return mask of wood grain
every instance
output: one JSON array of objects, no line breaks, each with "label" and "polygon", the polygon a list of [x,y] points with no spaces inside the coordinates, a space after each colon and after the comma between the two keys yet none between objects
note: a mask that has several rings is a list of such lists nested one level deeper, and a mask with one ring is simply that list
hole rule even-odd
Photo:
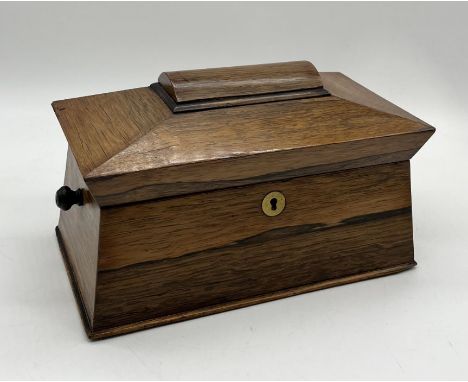
[{"label": "wood grain", "polygon": [[141,88],[53,102],[52,106],[64,132],[72,152],[76,159],[81,172],[84,176],[141,137],[155,127],[157,123],[170,116],[171,113],[160,98],[155,95],[153,91],[147,88]]},{"label": "wood grain", "polygon": [[[103,209],[94,329],[98,330],[207,307],[318,282],[413,263],[411,209],[408,162],[350,170],[275,183],[207,193],[206,200],[193,199],[202,195]],[[265,217],[259,208],[265,190],[280,190],[286,195],[286,210],[276,218]]]},{"label": "wood grain", "polygon": [[[405,208],[411,205],[409,186],[409,170],[407,162],[376,167],[366,167],[362,169],[297,178],[287,181],[268,182],[252,186],[233,188],[146,203],[131,204],[126,206],[102,209],[99,266],[100,270],[116,269],[139,263],[183,256],[189,253],[203,251],[215,247],[222,247],[243,239],[287,226],[298,226],[321,223],[329,226],[358,215],[363,215],[397,209]],[[265,216],[261,210],[261,203],[265,195],[272,191],[280,191],[286,196],[287,206],[284,212],[274,218]],[[229,224],[220,224],[229,216]],[[362,197],[365,190],[366,198]]]},{"label": "wood grain", "polygon": [[178,322],[191,319],[199,318],[207,315],[221,313],[229,310],[243,308],[251,305],[263,303],[323,289],[389,275],[407,270],[416,265],[414,261],[409,263],[344,277],[324,281],[261,295],[241,300],[233,301],[171,315],[146,319],[142,321],[133,322],[129,324],[117,325],[104,329],[96,329],[91,327],[86,317],[86,312],[73,271],[70,266],[65,248],[58,228],[57,226],[56,231],[60,249],[65,263],[70,281],[85,329],[88,336],[91,340],[97,340],[111,337],[146,329]]},{"label": "wood grain", "polygon": [[[69,143],[65,185],[84,190],[85,203],[60,214],[57,237],[90,338],[101,338],[329,287],[401,271],[414,265],[409,160],[433,134],[434,128],[339,73],[322,73],[323,85],[332,96],[283,100],[279,95],[321,90],[322,82],[315,68],[308,61],[257,66],[164,73],[159,80],[177,107],[186,107],[183,113],[174,113],[150,87],[54,102],[53,107]],[[279,216],[268,217],[260,210],[263,197],[271,191],[280,191],[286,196],[286,208]],[[202,112],[192,107],[216,107]]]},{"label": "wood grain", "polygon": [[81,175],[73,155],[69,149],[67,156],[67,163],[64,184],[75,190],[79,188],[83,189],[85,202],[83,206],[73,206],[69,211],[61,211],[59,221],[58,227],[61,233],[63,246],[68,255],[68,262],[73,273],[86,310],[86,316],[90,324],[93,320],[94,316],[95,290],[98,261],[98,251],[100,216],[100,209],[97,204],[93,199]]},{"label": "wood grain", "polygon": [[185,113],[173,114],[159,97],[150,89],[144,88],[56,102],[54,108],[85,180],[99,205],[107,206],[262,182],[278,179],[403,160],[411,158],[433,133],[435,129],[337,73],[324,73],[325,83],[335,96],[294,100]]},{"label": "wood grain", "polygon": [[336,72],[320,72],[325,88],[332,94],[343,99],[387,113],[395,115],[412,120],[419,123],[430,126],[425,122],[399,107],[354,81],[342,73]]},{"label": "wood grain", "polygon": [[183,102],[208,99],[271,93],[315,88],[322,87],[320,76],[315,67],[308,61],[291,62],[231,67],[165,72],[160,75],[158,81],[168,94],[177,102]]},{"label": "wood grain", "polygon": [[358,163],[362,165],[374,165],[386,158],[390,161],[409,159],[427,140],[433,133],[433,128],[402,118],[332,97],[318,98],[206,111],[201,113],[187,113],[176,115],[162,122],[159,126],[89,174],[86,180],[98,202],[103,206],[119,204],[261,182],[295,176],[299,173],[307,175],[353,167]]},{"label": "wood grain", "polygon": [[179,258],[148,263],[113,271],[101,272],[98,277],[96,317],[95,328],[101,328],[143,320],[153,317],[175,314],[204,307],[242,299],[308,284],[413,262],[413,253],[410,209],[395,212],[396,216],[357,217],[356,221],[342,222],[337,227],[300,226],[267,233],[263,236],[252,237],[229,246],[192,254]]}]

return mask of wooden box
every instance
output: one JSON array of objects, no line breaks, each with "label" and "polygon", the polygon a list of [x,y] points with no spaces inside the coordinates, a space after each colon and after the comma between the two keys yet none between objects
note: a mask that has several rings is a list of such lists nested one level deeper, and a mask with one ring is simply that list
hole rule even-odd
[{"label": "wooden box", "polygon": [[96,339],[175,322],[329,287],[399,272],[414,266],[409,161],[434,132],[434,128],[366,89],[340,73],[319,73],[310,62],[299,62],[162,73],[157,83],[147,87],[54,102],[53,107],[69,144],[64,185],[56,192],[57,205],[62,209],[56,233],[89,337]]}]

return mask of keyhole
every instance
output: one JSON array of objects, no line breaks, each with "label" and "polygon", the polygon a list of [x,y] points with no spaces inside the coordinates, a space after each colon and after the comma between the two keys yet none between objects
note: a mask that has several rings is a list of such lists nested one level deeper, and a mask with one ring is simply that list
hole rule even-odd
[{"label": "keyhole", "polygon": [[276,211],[277,207],[277,202],[278,202],[277,198],[272,198],[270,201],[271,209],[274,211]]},{"label": "keyhole", "polygon": [[278,191],[273,191],[265,195],[262,201],[262,209],[264,214],[270,217],[276,216],[282,213],[285,208],[286,204],[285,195]]}]

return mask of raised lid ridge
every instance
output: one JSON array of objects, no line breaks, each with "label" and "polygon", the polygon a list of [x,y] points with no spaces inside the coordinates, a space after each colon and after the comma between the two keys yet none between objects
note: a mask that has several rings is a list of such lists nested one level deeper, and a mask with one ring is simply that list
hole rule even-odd
[{"label": "raised lid ridge", "polygon": [[314,97],[328,95],[328,92],[324,89],[320,75],[312,63],[304,61],[289,62],[193,70],[164,72],[159,77],[158,82],[150,85],[166,103],[173,112],[188,111],[277,101],[282,100]]}]

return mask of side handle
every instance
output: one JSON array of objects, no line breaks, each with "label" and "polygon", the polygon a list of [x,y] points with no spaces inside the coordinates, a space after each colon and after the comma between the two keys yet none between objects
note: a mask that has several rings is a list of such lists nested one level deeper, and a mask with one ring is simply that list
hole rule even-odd
[{"label": "side handle", "polygon": [[80,206],[83,205],[83,189],[78,189],[74,191],[67,186],[61,186],[57,191],[55,197],[56,205],[62,210],[66,211],[70,209],[75,204]]}]

